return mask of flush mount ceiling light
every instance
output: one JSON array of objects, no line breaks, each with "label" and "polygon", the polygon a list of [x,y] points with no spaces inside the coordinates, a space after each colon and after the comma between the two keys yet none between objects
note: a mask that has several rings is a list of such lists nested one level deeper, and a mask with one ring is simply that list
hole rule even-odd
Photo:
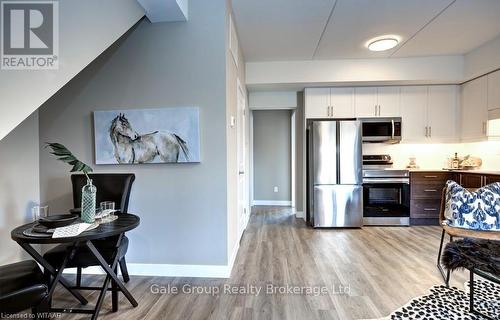
[{"label": "flush mount ceiling light", "polygon": [[376,51],[376,52],[389,50],[397,46],[399,42],[399,38],[395,36],[382,36],[369,40],[367,44],[367,48],[371,51]]}]

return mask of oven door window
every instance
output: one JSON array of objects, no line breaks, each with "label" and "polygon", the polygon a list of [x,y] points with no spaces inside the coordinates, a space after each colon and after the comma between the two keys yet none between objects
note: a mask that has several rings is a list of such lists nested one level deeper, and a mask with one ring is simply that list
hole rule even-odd
[{"label": "oven door window", "polygon": [[409,216],[409,184],[395,184],[364,184],[364,217],[396,217]]},{"label": "oven door window", "polygon": [[401,188],[393,187],[373,187],[368,189],[368,205],[387,204],[401,204]]}]

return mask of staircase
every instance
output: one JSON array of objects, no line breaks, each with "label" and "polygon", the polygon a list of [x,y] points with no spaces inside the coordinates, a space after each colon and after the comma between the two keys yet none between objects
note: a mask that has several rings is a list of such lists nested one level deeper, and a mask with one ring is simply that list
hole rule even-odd
[{"label": "staircase", "polygon": [[58,2],[59,10],[59,52],[58,59],[59,67],[55,70],[0,70],[0,141],[17,126],[111,45],[144,16],[144,10],[136,0],[65,0]]}]

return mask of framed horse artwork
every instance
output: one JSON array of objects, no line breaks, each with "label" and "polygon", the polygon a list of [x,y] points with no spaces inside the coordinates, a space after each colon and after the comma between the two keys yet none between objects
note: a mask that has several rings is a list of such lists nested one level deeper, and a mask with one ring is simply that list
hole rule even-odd
[{"label": "framed horse artwork", "polygon": [[153,163],[193,163],[200,162],[199,108],[195,107],[169,107],[171,108],[94,111],[95,160],[96,164],[130,164]]}]

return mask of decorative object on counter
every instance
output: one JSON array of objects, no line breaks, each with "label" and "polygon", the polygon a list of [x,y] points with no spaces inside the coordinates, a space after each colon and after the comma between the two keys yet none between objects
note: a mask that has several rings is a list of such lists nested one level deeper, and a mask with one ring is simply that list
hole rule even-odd
[{"label": "decorative object on counter", "polygon": [[459,154],[455,153],[454,157],[451,162],[451,168],[454,169],[458,169],[459,167],[460,159],[459,161],[458,155]]},{"label": "decorative object on counter", "polygon": [[167,107],[169,108],[101,111],[94,111],[95,152],[96,164],[133,164],[156,163],[193,163],[200,162],[200,144],[199,107]]},{"label": "decorative object on counter", "polygon": [[45,147],[50,147],[52,150],[51,154],[55,155],[57,159],[66,163],[72,166],[71,172],[83,172],[87,178],[87,184],[82,189],[81,214],[81,219],[87,223],[92,223],[95,221],[96,205],[96,198],[97,188],[92,184],[92,180],[89,178],[88,173],[94,171],[91,167],[80,161],[63,145],[58,143],[47,143]]},{"label": "decorative object on counter", "polygon": [[408,166],[407,164],[406,168],[411,169],[419,169],[419,167],[416,162],[416,157],[410,157],[409,160],[410,160]]},{"label": "decorative object on counter", "polygon": [[464,157],[462,161],[460,161],[459,166],[460,169],[468,170],[472,170],[480,168],[482,164],[482,162],[481,158],[477,157],[473,157],[469,155],[468,155]]}]

